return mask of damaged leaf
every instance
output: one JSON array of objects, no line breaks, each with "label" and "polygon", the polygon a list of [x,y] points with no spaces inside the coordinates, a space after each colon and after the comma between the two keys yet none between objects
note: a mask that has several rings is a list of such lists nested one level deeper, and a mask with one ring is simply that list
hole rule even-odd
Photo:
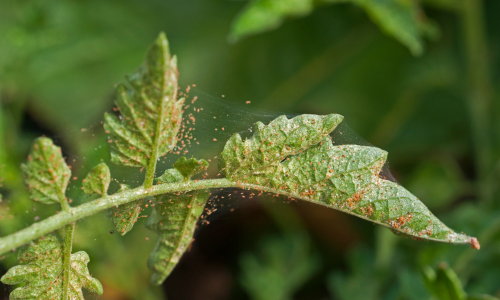
[{"label": "damaged leaf", "polygon": [[25,177],[25,183],[31,195],[30,197],[32,200],[46,204],[61,203],[65,202],[65,193],[71,174],[70,170],[62,156],[60,147],[54,145],[51,139],[43,137],[35,139],[29,154],[27,163],[20,165]]},{"label": "damaged leaf", "polygon": [[329,134],[343,118],[337,115],[330,115],[322,117],[313,115],[302,115],[289,120],[284,116],[278,118],[266,126],[257,122],[254,136],[243,141],[238,134],[233,135],[227,143],[222,154],[223,162],[223,171],[229,180],[242,184],[254,185],[254,188],[316,203],[360,217],[391,228],[395,231],[419,239],[461,244],[468,243],[475,248],[480,247],[476,239],[456,233],[437,219],[420,200],[398,184],[380,178],[379,174],[386,161],[387,153],[380,148],[354,145],[344,145],[334,146]]},{"label": "damaged leaf", "polygon": [[[14,289],[10,295],[10,299],[50,300],[62,298],[63,292],[63,245],[56,235],[49,235],[41,238],[35,242],[31,242],[20,250],[18,254],[19,265],[11,268],[1,279],[3,283],[11,285],[26,283],[24,286]],[[82,288],[97,294],[103,294],[102,286],[99,281],[90,275],[87,266],[90,259],[87,253],[83,251],[80,251],[72,254],[71,253],[69,290],[68,293],[69,299],[78,299],[83,300]]]}]

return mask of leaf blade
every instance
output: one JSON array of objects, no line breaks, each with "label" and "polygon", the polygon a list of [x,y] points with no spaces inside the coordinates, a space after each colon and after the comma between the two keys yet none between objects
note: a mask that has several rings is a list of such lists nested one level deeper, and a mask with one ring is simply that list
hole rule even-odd
[{"label": "leaf blade", "polygon": [[[119,233],[123,236],[131,230],[138,219],[141,212],[141,207],[145,199],[141,199],[136,201],[131,202],[115,207],[108,209],[107,218],[111,220]],[[122,192],[131,189],[131,187],[125,184],[122,184],[120,190],[117,192]]]},{"label": "leaf blade", "polygon": [[[59,299],[63,293],[63,246],[60,240],[54,235],[48,235],[37,240],[37,242],[31,242],[20,250],[18,254],[18,259],[22,265],[16,266],[8,270],[6,274],[0,279],[4,284],[17,284],[26,282],[26,285],[15,289],[10,295],[10,299],[35,299],[40,300]],[[68,294],[71,299],[83,299],[83,295],[80,289],[85,288],[98,294],[103,294],[102,286],[98,280],[90,276],[87,266],[90,259],[87,253],[81,251],[71,255],[70,284],[71,287]]]},{"label": "leaf blade", "polygon": [[[160,200],[161,204],[155,205],[156,216],[152,216],[152,220],[157,219],[155,225],[150,224],[149,228],[156,230],[159,236],[158,241],[148,260],[148,266],[153,272],[151,283],[159,286],[173,270],[184,253],[187,251],[192,239],[198,219],[203,211],[204,206],[209,196],[209,191],[197,191],[182,194],[178,196],[168,195]],[[168,218],[161,218],[159,210],[156,210],[157,205],[161,209],[166,210],[169,215]],[[167,200],[168,196],[172,198]],[[168,241],[175,241],[170,243]]]},{"label": "leaf blade", "polygon": [[[456,233],[449,228],[430,212],[427,207],[412,194],[403,187],[396,183],[386,180],[378,178],[372,185],[368,192],[361,197],[359,210],[355,212],[359,215],[363,214],[370,220],[390,228],[403,234],[409,235],[417,239],[421,239],[459,244],[471,244],[471,238],[465,235]],[[389,217],[377,218],[377,212],[384,211],[389,211]],[[374,205],[378,206],[371,211],[368,209],[361,210],[362,206]],[[378,209],[384,207],[384,205],[388,208]]]},{"label": "leaf blade", "polygon": [[422,54],[424,49],[423,36],[434,38],[439,34],[439,30],[425,15],[422,9],[417,2],[413,1],[395,0],[322,0],[318,1],[306,0],[280,0],[276,1],[266,0],[254,0],[244,7],[235,18],[231,25],[230,32],[228,37],[229,41],[236,42],[247,36],[269,31],[277,28],[283,23],[286,18],[297,17],[302,17],[311,13],[314,8],[323,4],[336,4],[349,2],[361,8],[367,13],[369,17],[382,31],[391,36],[408,48],[413,55],[418,56]]},{"label": "leaf blade", "polygon": [[183,156],[178,159],[173,165],[175,169],[176,169],[181,173],[185,180],[188,180],[193,176],[203,171],[204,170],[206,170],[209,164],[206,160],[198,160],[194,158],[188,159],[187,158]]},{"label": "leaf blade", "polygon": [[343,117],[335,114],[325,116],[309,115],[302,115],[289,119],[285,116],[281,116],[272,121],[269,125],[265,125],[260,122],[256,123],[253,137],[244,141],[239,134],[233,135],[226,144],[222,153],[220,167],[226,176],[235,178],[245,175],[253,174],[263,171],[267,168],[272,168],[279,164],[279,162],[287,156],[295,154],[311,145],[318,143],[322,138],[330,133],[342,121]]},{"label": "leaf blade", "polygon": [[[153,272],[151,279],[151,283],[157,285],[161,284],[173,270],[182,256],[187,250],[191,242],[196,226],[197,221],[202,213],[206,202],[210,194],[209,191],[202,190],[177,194],[167,194],[157,197],[157,201],[147,223],[147,227],[152,230],[157,232],[158,239],[156,244],[148,259],[148,266]],[[184,180],[184,176],[176,169],[168,169],[163,176],[159,178],[162,182],[172,183]]]},{"label": "leaf blade", "polygon": [[42,137],[35,140],[28,156],[28,162],[20,166],[24,174],[26,185],[31,194],[30,197],[33,201],[48,204],[58,203],[62,204],[65,200],[65,193],[71,174],[70,170],[62,156],[60,147],[54,145],[51,139]]},{"label": "leaf blade", "polygon": [[232,23],[231,28],[231,32],[228,39],[235,42],[246,36],[263,32],[274,29],[281,25],[285,18],[289,16],[303,16],[311,12],[313,8],[313,0],[280,0],[276,1],[268,0],[256,0],[250,2],[239,14]]},{"label": "leaf blade", "polygon": [[352,0],[352,2],[358,5],[365,10],[375,24],[376,23],[382,31],[392,36],[408,48],[414,56],[422,55],[424,48],[422,38],[422,30],[417,17],[418,10],[415,3],[411,1],[385,0]]},{"label": "leaf blade", "polygon": [[134,167],[154,167],[158,158],[164,155],[173,148],[177,141],[177,135],[182,118],[182,110],[184,99],[177,99],[178,75],[176,57],[171,57],[168,47],[168,42],[165,35],[161,33],[148,52],[146,60],[135,73],[127,77],[128,85],[121,84],[117,86],[115,103],[121,114],[120,118],[110,114],[106,113],[104,119],[104,129],[110,136],[111,161],[116,164]]},{"label": "leaf blade", "polygon": [[111,179],[110,171],[108,166],[104,163],[100,163],[91,170],[87,175],[83,181],[83,189],[86,194],[96,194],[104,196],[107,195],[107,190],[108,190]]},{"label": "leaf blade", "polygon": [[[353,145],[334,146],[331,139],[321,128],[333,130],[338,123],[334,122],[328,126],[319,126],[321,134],[317,136],[312,135],[306,130],[306,134],[299,135],[302,144],[287,148],[287,139],[279,139],[285,120],[281,116],[268,125],[258,124],[254,134],[251,138],[244,140],[236,134],[228,141],[221,156],[223,171],[229,180],[239,185],[276,193],[308,201],[345,212],[390,228],[397,232],[420,239],[459,244],[471,244],[474,248],[480,249],[476,239],[454,232],[435,217],[420,200],[398,184],[380,178],[379,174],[387,158],[387,153],[379,148]],[[278,137],[271,141],[283,150],[277,151],[272,147],[263,147],[262,142],[273,136]],[[317,117],[305,116],[316,121]],[[307,122],[299,126],[307,126]]]}]

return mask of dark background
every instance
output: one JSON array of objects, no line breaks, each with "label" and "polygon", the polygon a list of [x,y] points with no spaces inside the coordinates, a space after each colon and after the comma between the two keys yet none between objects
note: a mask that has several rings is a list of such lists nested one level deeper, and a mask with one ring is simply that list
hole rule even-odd
[{"label": "dark background", "polygon": [[[434,268],[445,262],[456,272],[467,292],[500,296],[500,215],[499,104],[500,1],[436,0],[421,3],[437,34],[422,34],[423,54],[414,55],[366,9],[349,3],[319,5],[300,17],[287,18],[277,29],[247,36],[235,43],[228,40],[232,23],[248,1],[210,0],[130,0],[46,1],[4,0],[0,3],[0,180],[0,235],[7,235],[53,213],[57,209],[31,204],[18,166],[24,161],[32,140],[41,135],[49,136],[62,148],[75,176],[81,177],[101,159],[110,160],[101,123],[103,113],[113,107],[113,86],[141,63],[148,47],[161,30],[167,33],[172,52],[178,56],[181,87],[197,84],[190,96],[198,95],[207,119],[211,112],[221,117],[226,130],[238,131],[258,120],[266,121],[280,113],[343,114],[350,129],[369,143],[388,151],[391,171],[396,180],[420,198],[445,223],[457,231],[478,237],[482,247],[480,251],[461,246],[412,241],[395,236],[388,230],[337,212],[302,202],[284,203],[283,199],[266,197],[250,200],[234,197],[198,231],[194,245],[162,287],[150,286],[146,260],[156,238],[140,221],[126,237],[108,233],[113,227],[104,212],[79,222],[74,249],[87,251],[91,258],[89,269],[103,284],[104,292],[100,299],[258,299],[340,299],[432,299],[420,276],[425,265]],[[223,145],[223,134],[201,130],[218,137],[220,143],[192,151],[200,158],[213,158]],[[114,167],[112,175],[139,184],[142,174]],[[0,275],[15,264],[15,253],[1,258]],[[70,192],[77,205],[87,200],[75,182]],[[349,133],[344,142],[359,143],[354,133]],[[0,299],[7,299],[9,287],[0,288]],[[238,116],[224,120],[222,110]],[[262,257],[262,269],[251,263]],[[247,114],[246,109],[266,112]]]}]

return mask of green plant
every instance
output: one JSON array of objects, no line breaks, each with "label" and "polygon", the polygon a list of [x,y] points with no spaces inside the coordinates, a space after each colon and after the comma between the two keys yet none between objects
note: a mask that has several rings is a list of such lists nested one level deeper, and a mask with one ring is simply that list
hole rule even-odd
[{"label": "green plant", "polygon": [[[190,137],[181,129],[184,100],[178,96],[178,75],[176,57],[170,56],[167,39],[162,33],[148,52],[145,63],[121,85],[116,88],[116,104],[121,115],[106,114],[104,124],[111,150],[112,162],[119,165],[146,169],[143,185],[134,188],[123,185],[118,192],[108,195],[111,178],[108,166],[102,163],[93,168],[83,182],[83,191],[88,194],[99,194],[99,198],[72,208],[65,194],[71,174],[59,148],[49,139],[44,137],[36,139],[26,162],[22,167],[32,200],[46,204],[60,204],[62,209],[59,213],[0,239],[0,254],[26,244],[19,253],[18,259],[22,265],[10,269],[1,279],[6,284],[28,283],[23,287],[16,289],[11,295],[11,299],[82,299],[81,287],[100,294],[103,289],[96,279],[91,278],[86,268],[89,258],[85,252],[71,253],[76,221],[106,209],[122,236],[130,231],[138,218],[145,199],[154,202],[153,211],[148,220],[147,226],[158,233],[157,245],[149,257],[148,265],[153,271],[152,284],[161,284],[171,272],[191,242],[194,229],[213,188],[241,188],[282,195],[311,202],[347,213],[387,227],[397,233],[418,239],[456,244],[469,244],[479,250],[477,239],[456,233],[441,222],[413,195],[398,184],[379,177],[388,153],[378,148],[354,145],[334,145],[330,135],[344,118],[336,114],[324,115],[300,115],[291,119],[284,116],[278,117],[267,125],[257,121],[252,138],[244,139],[236,133],[227,142],[221,155],[219,166],[226,178],[206,179],[191,179],[208,167],[208,161],[182,157],[162,175],[154,178],[158,159],[173,150],[179,140]],[[62,238],[49,233],[61,229]]]},{"label": "green plant", "polygon": [[308,238],[304,234],[298,233],[292,234],[288,233],[283,236],[269,236],[259,242],[257,253],[246,253],[240,258],[240,262],[243,272],[240,279],[242,285],[248,292],[252,299],[259,300],[283,300],[292,299],[293,294],[297,290],[311,277],[316,273],[320,265],[320,260],[316,253],[311,252],[311,244]]},{"label": "green plant", "polygon": [[427,288],[437,299],[444,300],[494,300],[498,298],[488,295],[471,295],[466,293],[463,288],[461,281],[453,270],[449,267],[447,263],[442,262],[436,271],[426,265],[422,271],[424,282]]},{"label": "green plant", "polygon": [[382,0],[280,0],[276,1],[268,0],[251,0],[247,5],[240,13],[233,22],[229,39],[235,41],[249,35],[258,33],[270,30],[280,26],[286,17],[300,17],[310,14],[316,6],[345,3],[351,3],[362,8],[379,27],[385,32],[395,38],[410,49],[413,55],[419,55],[423,53],[424,46],[423,41],[423,37],[435,38],[439,34],[439,30],[433,22],[427,18],[418,1]]}]

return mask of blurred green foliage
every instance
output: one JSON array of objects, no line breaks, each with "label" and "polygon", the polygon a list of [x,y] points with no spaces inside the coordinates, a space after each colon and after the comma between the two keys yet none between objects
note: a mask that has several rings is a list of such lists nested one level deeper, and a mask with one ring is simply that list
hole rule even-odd
[{"label": "blurred green foliage", "polygon": [[414,55],[420,55],[423,51],[423,45],[422,36],[437,37],[438,30],[433,23],[428,20],[416,1],[402,0],[251,0],[234,21],[229,39],[235,41],[247,35],[259,33],[276,28],[283,22],[286,17],[298,17],[310,14],[314,6],[335,3],[351,3],[361,7],[380,28],[407,46]]},{"label": "blurred green foliage", "polygon": [[312,277],[319,268],[319,259],[317,255],[310,250],[311,245],[308,237],[297,233],[278,237],[269,236],[260,241],[257,253],[245,253],[241,255],[240,262],[242,273],[240,279],[242,285],[248,292],[252,299],[259,300],[286,300],[291,299],[296,291],[301,288],[304,283]]},{"label": "blurred green foliage", "polygon": [[465,292],[459,279],[455,272],[445,263],[441,263],[436,272],[428,266],[424,266],[423,273],[424,281],[427,288],[437,299],[446,300],[478,300],[482,299],[487,300],[494,300],[499,298],[487,295],[469,295]]},{"label": "blurred green foliage", "polygon": [[[75,251],[84,250],[90,254],[89,271],[102,282],[105,291],[101,299],[176,299],[243,299],[251,297],[244,277],[252,270],[240,261],[266,236],[277,236],[288,226],[291,231],[307,232],[308,240],[322,262],[314,275],[303,276],[295,292],[294,299],[355,299],[369,294],[374,299],[431,299],[433,292],[425,287],[421,271],[426,265],[437,269],[444,260],[455,273],[467,295],[500,295],[500,192],[498,183],[500,179],[500,59],[500,2],[472,0],[275,1],[155,0],[62,1],[4,0],[0,4],[0,194],[0,234],[5,235],[55,213],[29,201],[19,167],[25,159],[33,139],[43,134],[55,138],[78,180],[70,181],[69,193],[74,205],[87,200],[78,183],[91,168],[102,161],[109,162],[109,153],[100,121],[104,111],[111,111],[113,86],[141,62],[148,44],[161,30],[165,31],[179,60],[180,87],[193,84],[217,98],[222,94],[240,104],[250,100],[252,109],[293,113],[342,114],[352,130],[372,144],[389,152],[390,167],[395,178],[420,198],[442,220],[454,229],[478,237],[482,250],[401,239],[366,222],[299,203],[275,204],[275,209],[259,209],[260,205],[252,202],[220,216],[221,221],[232,222],[231,229],[218,224],[216,219],[201,229],[191,252],[187,254],[163,288],[150,287],[146,259],[154,245],[141,220],[126,237],[109,233],[113,226],[102,213],[77,223]],[[282,207],[289,207],[303,223],[297,228],[281,222]],[[139,172],[131,175],[114,166],[111,171],[114,178],[132,185],[141,177]],[[1,261],[5,270],[14,264],[15,254],[10,254]],[[278,238],[279,249],[302,249]],[[220,248],[209,248],[207,238],[219,240]],[[202,147],[207,160],[216,155],[209,147]],[[358,141],[346,128],[346,142]],[[237,43],[227,43],[227,35],[240,39]],[[1,288],[0,295],[5,298],[7,289]],[[119,189],[115,181],[109,189]]]}]

